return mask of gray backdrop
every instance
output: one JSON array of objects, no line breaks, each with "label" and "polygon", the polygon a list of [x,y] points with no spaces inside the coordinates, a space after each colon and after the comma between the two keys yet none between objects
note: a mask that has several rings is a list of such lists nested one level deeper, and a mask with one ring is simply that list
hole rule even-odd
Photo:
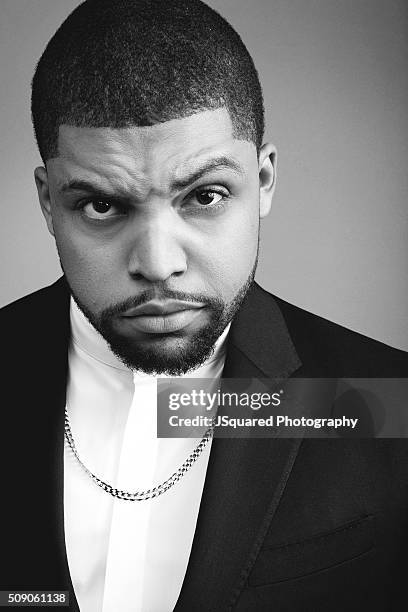
[{"label": "gray backdrop", "polygon": [[[268,138],[278,146],[278,186],[271,215],[263,222],[260,265],[256,280],[267,289],[289,301],[339,323],[408,351],[408,323],[406,299],[408,295],[407,147],[408,57],[408,3],[404,0],[230,0],[212,0],[208,3],[222,13],[240,32],[254,58],[264,85]],[[40,160],[34,143],[29,112],[30,82],[35,64],[54,29],[79,2],[75,0],[0,0],[1,132],[1,267],[0,306],[55,280],[61,274],[52,239],[47,232],[37,201],[32,172]]]}]

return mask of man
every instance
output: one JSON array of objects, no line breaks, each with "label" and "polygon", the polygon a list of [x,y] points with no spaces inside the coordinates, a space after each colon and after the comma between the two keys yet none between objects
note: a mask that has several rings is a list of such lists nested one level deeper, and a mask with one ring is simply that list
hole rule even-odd
[{"label": "man", "polygon": [[203,378],[372,377],[405,377],[408,370],[407,355],[305,312],[271,296],[254,283],[259,241],[259,219],[269,213],[275,186],[276,151],[271,144],[262,144],[264,119],[261,88],[251,59],[237,33],[219,16],[198,0],[87,0],[72,13],[50,41],[38,65],[33,81],[32,106],[34,127],[44,166],[34,171],[41,207],[57,246],[64,277],[52,285],[2,309],[3,385],[9,401],[3,411],[2,477],[3,481],[1,590],[69,591],[71,609],[164,611],[400,609],[408,510],[408,449],[404,440],[209,439],[157,440],[154,429],[156,377],[160,375]]}]

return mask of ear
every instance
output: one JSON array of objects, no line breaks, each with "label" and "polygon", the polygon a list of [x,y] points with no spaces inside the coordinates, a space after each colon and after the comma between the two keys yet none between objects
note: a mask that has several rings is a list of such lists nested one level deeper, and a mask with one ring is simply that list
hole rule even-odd
[{"label": "ear", "polygon": [[52,236],[55,236],[54,232],[51,209],[51,205],[50,194],[47,171],[45,167],[37,167],[34,172],[34,176],[36,184],[40,205],[47,224],[48,229]]},{"label": "ear", "polygon": [[259,177],[260,199],[260,218],[267,216],[270,211],[276,184],[276,172],[277,152],[275,146],[270,143],[266,143],[261,148],[259,154]]}]

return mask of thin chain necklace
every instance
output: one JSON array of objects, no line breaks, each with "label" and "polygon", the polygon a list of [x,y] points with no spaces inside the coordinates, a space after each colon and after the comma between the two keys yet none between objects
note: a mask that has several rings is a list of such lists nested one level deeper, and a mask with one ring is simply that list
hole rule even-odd
[{"label": "thin chain necklace", "polygon": [[65,410],[65,437],[69,446],[81,467],[94,482],[105,491],[114,497],[128,501],[144,501],[161,495],[177,483],[189,470],[201,454],[213,435],[213,426],[207,429],[202,439],[180,467],[167,480],[151,489],[142,491],[128,492],[122,490],[111,486],[110,484],[106,483],[87,468],[80,458],[75,445],[66,408]]}]

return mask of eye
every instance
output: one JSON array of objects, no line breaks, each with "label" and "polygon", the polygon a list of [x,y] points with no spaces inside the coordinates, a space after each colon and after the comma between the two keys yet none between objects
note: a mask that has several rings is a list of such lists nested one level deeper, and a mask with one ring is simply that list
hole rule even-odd
[{"label": "eye", "polygon": [[198,203],[202,206],[213,206],[218,204],[224,197],[228,196],[213,189],[201,189],[194,192],[195,197]]},{"label": "eye", "polygon": [[123,214],[123,212],[117,204],[98,198],[83,202],[81,206],[83,214],[87,217],[91,219],[97,220],[101,220],[119,216]]}]

